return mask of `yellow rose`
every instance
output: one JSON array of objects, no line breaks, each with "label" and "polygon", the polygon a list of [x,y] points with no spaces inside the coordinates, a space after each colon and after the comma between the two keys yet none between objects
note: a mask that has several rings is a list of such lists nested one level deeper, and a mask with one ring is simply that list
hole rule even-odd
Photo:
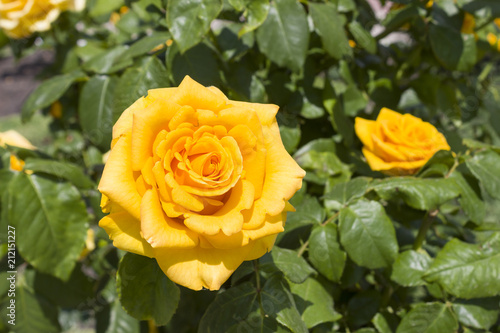
[{"label": "yellow rose", "polygon": [[56,20],[62,11],[69,10],[82,10],[86,0],[0,0],[0,26],[9,37],[16,39],[27,37],[36,32],[49,30],[52,22]]},{"label": "yellow rose", "polygon": [[[6,147],[6,145],[15,146],[22,148],[29,149],[35,149],[35,147],[25,138],[15,130],[11,130],[4,132],[0,132],[0,147]],[[25,163],[16,156],[11,153],[10,160],[10,169],[17,171],[22,171]]]},{"label": "yellow rose", "polygon": [[420,168],[439,150],[451,150],[444,136],[431,124],[409,114],[401,114],[383,107],[375,121],[365,119],[357,117],[355,120],[355,130],[357,135],[364,145],[362,151],[371,169],[375,171],[379,171],[391,175],[402,175],[413,174]]},{"label": "yellow rose", "polygon": [[147,97],[140,98],[124,112],[114,126],[110,154],[105,166],[99,186],[102,197],[101,208],[110,214],[102,219],[98,225],[104,228],[118,248],[156,259],[160,267],[172,281],[194,290],[205,288],[217,290],[243,261],[256,259],[271,250],[278,233],[283,231],[287,211],[294,210],[288,201],[301,186],[305,173],[286,151],[282,143],[275,116],[278,110],[276,105],[245,103],[230,100],[216,87],[205,87],[186,76],[178,88],[166,88],[149,90]]}]

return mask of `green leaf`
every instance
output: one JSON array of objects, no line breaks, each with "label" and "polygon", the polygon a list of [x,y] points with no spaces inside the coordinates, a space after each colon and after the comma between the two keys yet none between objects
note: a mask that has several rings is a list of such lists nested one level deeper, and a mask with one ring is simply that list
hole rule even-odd
[{"label": "green leaf", "polygon": [[344,174],[350,177],[351,173],[348,165],[342,163],[336,154],[331,151],[321,152],[314,150],[310,150],[302,154],[298,153],[303,151],[301,149],[296,154],[296,162],[307,172],[305,179],[320,184],[326,183],[327,179],[332,176],[336,176]]},{"label": "green leaf", "polygon": [[[253,33],[242,37],[238,37],[238,32],[242,25],[238,23],[231,22],[225,23],[220,23],[220,26],[213,30],[216,37],[216,42],[220,53],[224,61],[229,62],[229,60],[235,59],[239,60],[246,53],[252,48],[255,42]],[[230,68],[232,69],[243,68],[243,71],[248,72],[247,76],[251,77],[254,73],[252,70],[248,69],[244,62],[238,61],[235,67]]]},{"label": "green leaf", "polygon": [[382,296],[380,293],[375,290],[366,290],[368,291],[363,291],[357,294],[349,300],[347,307],[347,321],[351,326],[356,327],[360,327],[370,322],[377,312],[380,307]]},{"label": "green leaf", "polygon": [[326,215],[325,211],[318,201],[316,197],[314,197],[307,195],[300,204],[296,206],[296,212],[289,212],[287,215],[287,220],[285,225],[285,229],[287,232],[296,228],[312,224],[317,224],[321,223],[324,219]]},{"label": "green leaf", "polygon": [[118,294],[122,305],[130,315],[140,320],[144,320],[153,319],[157,326],[167,325],[177,308],[180,297],[180,291],[176,284],[171,281],[167,278],[154,259],[130,253],[126,253],[120,262],[117,275]]},{"label": "green leaf", "polygon": [[393,266],[391,277],[392,280],[403,286],[412,287],[426,284],[422,278],[425,272],[430,266],[432,259],[427,254],[410,250],[408,250],[399,254]]},{"label": "green leaf", "polygon": [[372,187],[383,200],[393,200],[399,198],[403,199],[409,206],[417,209],[429,211],[435,209],[440,205],[460,195],[460,189],[453,179],[424,179],[412,177],[392,177],[377,181],[372,182]]},{"label": "green leaf", "polygon": [[467,166],[475,177],[479,180],[489,194],[493,197],[500,200],[500,155],[491,150],[486,150],[477,153],[470,159],[465,162]]},{"label": "green leaf", "polygon": [[81,66],[84,70],[101,74],[106,74],[113,73],[131,65],[133,63],[131,58],[126,56],[127,54],[127,47],[121,45],[114,48],[107,50],[96,55],[91,58]]},{"label": "green leaf", "polygon": [[348,84],[347,90],[343,93],[344,113],[348,116],[355,117],[359,111],[365,108],[368,103],[368,99],[357,87],[354,83]]},{"label": "green leaf", "polygon": [[457,316],[459,321],[463,324],[470,327],[487,330],[496,323],[499,317],[499,297],[494,298],[488,298],[468,300],[457,300],[453,302],[452,307]]},{"label": "green leaf", "polygon": [[466,179],[460,172],[456,171],[450,175],[450,178],[454,180],[461,190],[461,194],[459,200],[460,205],[461,203],[462,208],[469,218],[478,225],[482,224],[484,222],[485,214],[485,205],[483,201],[482,201]]},{"label": "green leaf", "polygon": [[301,284],[291,284],[291,290],[293,294],[299,296],[295,298],[295,302],[300,313],[302,313],[301,317],[306,324],[307,328],[311,328],[322,323],[330,322],[334,322],[340,319],[342,316],[334,310],[334,302],[332,297],[327,290],[323,287],[321,283],[311,277]]},{"label": "green leaf", "polygon": [[77,265],[73,270],[68,280],[69,281],[63,281],[50,275],[37,272],[35,273],[34,284],[34,289],[37,295],[43,296],[46,299],[55,305],[66,308],[80,306],[94,297],[94,285],[92,280],[83,273],[81,265]]},{"label": "green leaf", "polygon": [[476,1],[471,1],[464,4],[462,8],[466,11],[472,13],[479,10],[484,10],[485,8],[489,8],[493,17],[500,17],[500,4],[498,1],[494,0],[474,0]]},{"label": "green leaf", "polygon": [[156,56],[144,58],[140,66],[127,69],[120,79],[115,90],[113,116],[113,122],[117,120],[121,113],[131,105],[139,98],[146,95],[149,89],[169,87],[168,74],[165,68],[161,62]]},{"label": "green leaf", "polygon": [[281,125],[282,126],[279,126],[281,138],[285,147],[285,148],[289,154],[293,153],[297,147],[299,143],[301,135],[300,127],[299,126],[295,127],[294,128]]},{"label": "green leaf", "polygon": [[73,82],[83,79],[87,76],[82,71],[77,70],[70,73],[61,75],[55,76],[41,83],[29,96],[23,106],[21,113],[22,121],[25,122],[29,120],[37,110],[47,107],[60,98],[66,92]]},{"label": "green leaf", "polygon": [[373,269],[390,266],[397,256],[398,250],[398,245],[393,224],[386,214],[383,207],[379,203],[374,201],[361,200],[341,210],[340,209],[339,224],[340,239],[343,246],[352,260],[359,265]]},{"label": "green leaf", "polygon": [[452,333],[457,331],[458,327],[458,323],[454,315],[449,307],[442,303],[436,303],[429,303],[417,305],[409,312],[405,315],[397,329],[396,333]]},{"label": "green leaf", "polygon": [[169,0],[167,4],[167,9],[166,20],[169,30],[182,53],[199,43],[210,28],[210,24],[218,15],[222,8],[222,0],[194,0],[190,1],[176,0]]},{"label": "green leaf", "polygon": [[297,252],[292,250],[281,248],[275,246],[271,252],[273,260],[275,264],[285,275],[291,282],[300,284],[306,280],[309,275],[316,273],[314,269],[310,267],[310,266],[302,256],[298,256]]},{"label": "green leaf", "polygon": [[468,71],[472,69],[476,65],[477,61],[477,45],[476,40],[474,34],[461,34],[462,39],[463,43],[463,51],[457,65],[457,70],[462,71]]},{"label": "green leaf", "polygon": [[309,2],[310,14],[313,20],[316,29],[321,38],[321,40],[325,49],[330,55],[336,59],[340,59],[346,56],[352,56],[352,50],[348,43],[348,39],[344,30],[341,18],[337,12],[337,8],[334,4],[328,3],[325,4]]},{"label": "green leaf", "polygon": [[241,29],[238,34],[239,37],[256,29],[261,26],[266,19],[270,8],[269,4],[269,0],[248,0],[248,1],[244,15],[246,18],[246,22]]},{"label": "green leaf", "polygon": [[377,43],[375,39],[371,35],[368,31],[364,29],[360,23],[356,21],[352,21],[349,25],[349,29],[353,36],[357,44],[371,54],[375,54],[377,51]]},{"label": "green leaf", "polygon": [[186,75],[188,75],[201,84],[207,86],[219,86],[221,81],[220,79],[219,70],[216,56],[212,50],[204,44],[199,44],[194,47],[183,54],[177,53],[173,58],[171,70],[175,83],[178,84],[183,80]]},{"label": "green leaf", "polygon": [[261,303],[265,314],[277,320],[281,324],[288,328],[295,333],[307,333],[308,331],[306,325],[302,319],[300,314],[297,309],[294,299],[285,281],[278,275],[274,275],[267,280],[262,289],[261,296]]},{"label": "green leaf", "polygon": [[115,299],[115,301],[111,303],[111,306],[106,306],[103,310],[96,313],[96,333],[140,333],[140,322],[128,314],[126,312],[123,308],[118,299]]},{"label": "green leaf", "polygon": [[91,17],[97,17],[103,15],[108,14],[124,5],[126,5],[125,4],[124,0],[97,0],[94,5],[95,6],[92,6],[89,13]]},{"label": "green leaf", "polygon": [[41,272],[51,274],[63,280],[68,279],[83,248],[86,235],[88,215],[84,204],[77,189],[70,184],[57,182],[35,174],[31,175],[19,173],[12,181],[9,186],[8,217],[10,224],[14,226],[17,232],[16,236],[17,248],[22,257]]},{"label": "green leaf", "polygon": [[391,333],[395,332],[397,327],[399,323],[399,318],[396,314],[385,312],[379,312],[373,317],[372,322],[373,324],[376,328],[378,333]]},{"label": "green leaf", "polygon": [[156,47],[160,45],[165,44],[171,37],[170,33],[166,32],[156,32],[149,36],[146,36],[137,41],[133,44],[130,47],[126,52],[124,56],[131,58],[141,56],[150,52]]},{"label": "green leaf", "polygon": [[25,160],[25,169],[30,170],[36,173],[40,172],[49,174],[53,176],[68,180],[69,181],[78,188],[87,189],[94,187],[95,185],[83,172],[81,168],[75,165],[68,162],[63,162],[51,160],[39,159],[33,158],[29,158]]},{"label": "green leaf", "polygon": [[247,318],[250,313],[256,305],[257,295],[257,291],[253,285],[249,282],[247,282],[231,288],[219,294],[206,310],[200,322],[198,331],[199,333],[220,332],[226,332],[232,327],[236,325],[241,321]]},{"label": "green leaf", "polygon": [[446,292],[461,298],[474,298],[495,296],[500,294],[500,279],[497,278],[500,274],[500,233],[495,233],[483,244],[469,244],[456,239],[449,241],[437,255],[429,269],[425,274],[424,278],[430,282],[438,282]]},{"label": "green leaf", "polygon": [[296,0],[276,0],[271,5],[266,19],[256,32],[256,36],[259,48],[270,60],[281,66],[286,66],[295,71],[299,71],[304,64],[308,47],[309,33],[306,14],[303,7]]},{"label": "green leaf", "polygon": [[309,243],[308,256],[309,260],[318,271],[330,280],[334,282],[339,282],[342,276],[346,259],[346,253],[340,249],[340,245],[338,241],[337,228],[335,224],[330,223],[324,226],[317,226],[313,229],[309,238]]},{"label": "green leaf", "polygon": [[[15,304],[15,325],[7,324],[10,329],[9,332],[30,333],[48,333],[61,332],[61,328],[58,321],[58,312],[57,307],[51,304],[43,298],[35,294],[29,286],[18,283],[16,287]],[[6,308],[11,305],[7,303],[8,297],[2,305],[2,320],[12,320],[7,315],[9,310]]]},{"label": "green leaf", "polygon": [[118,81],[117,77],[101,76],[95,76],[86,82],[82,89],[79,100],[78,109],[79,118],[84,134],[89,138],[91,142],[98,146],[105,152],[110,146],[114,121],[117,116],[113,116],[114,94]]},{"label": "green leaf", "polygon": [[386,31],[392,31],[402,26],[406,23],[420,16],[417,5],[409,5],[402,8],[392,11],[390,11],[382,23],[386,27]]},{"label": "green leaf", "polygon": [[325,207],[329,209],[335,210],[339,210],[350,203],[353,200],[357,199],[361,197],[365,194],[372,179],[367,177],[357,177],[349,181],[337,184],[327,193],[324,196]]},{"label": "green leaf", "polygon": [[245,0],[228,0],[229,3],[236,11],[241,12],[245,7]]},{"label": "green leaf", "polygon": [[430,44],[433,52],[438,61],[448,69],[456,69],[459,63],[461,56],[464,51],[464,43],[461,35],[459,31],[447,26],[442,25],[430,24],[429,33]]}]

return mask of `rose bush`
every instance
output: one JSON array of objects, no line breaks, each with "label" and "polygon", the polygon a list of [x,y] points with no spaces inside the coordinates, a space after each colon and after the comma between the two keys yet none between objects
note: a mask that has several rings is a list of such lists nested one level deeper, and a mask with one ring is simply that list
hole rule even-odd
[{"label": "rose bush", "polygon": [[279,107],[275,105],[248,103],[229,100],[221,91],[214,87],[205,88],[187,76],[177,88],[153,89],[123,112],[113,129],[112,149],[104,169],[99,188],[103,196],[102,210],[111,213],[98,223],[106,230],[116,247],[156,259],[160,267],[172,281],[195,290],[203,288],[218,289],[243,261],[259,258],[271,249],[279,232],[283,231],[287,211],[293,210],[288,201],[301,186],[305,173],[284,149],[275,117]]},{"label": "rose bush", "polygon": [[16,39],[27,37],[36,32],[49,30],[52,23],[59,17],[60,13],[66,10],[82,10],[85,0],[20,0],[16,1],[8,0],[0,0],[0,26],[9,37]]},{"label": "rose bush", "polygon": [[410,114],[401,114],[383,107],[375,121],[364,119],[357,116],[355,120],[355,132],[364,145],[362,151],[371,169],[377,171],[392,175],[402,175],[413,174],[420,168],[439,150],[451,150],[445,138],[433,125],[418,118]]}]

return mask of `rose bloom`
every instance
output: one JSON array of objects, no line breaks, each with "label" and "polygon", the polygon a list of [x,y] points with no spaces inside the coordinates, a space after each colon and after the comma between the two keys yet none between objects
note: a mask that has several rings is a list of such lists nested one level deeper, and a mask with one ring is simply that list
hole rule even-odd
[{"label": "rose bloom", "polygon": [[85,0],[0,0],[0,26],[10,38],[18,39],[30,36],[35,32],[46,31],[50,29],[51,23],[55,21],[63,10],[80,10],[84,8]]},{"label": "rose bloom", "polygon": [[391,175],[406,175],[416,173],[438,150],[451,150],[444,136],[431,124],[409,114],[401,114],[383,107],[375,121],[365,119],[357,117],[355,120],[355,130],[357,135],[364,145],[362,151],[371,169],[375,171],[379,171]]},{"label": "rose bloom", "polygon": [[178,88],[166,88],[149,90],[147,97],[141,97],[124,112],[114,126],[110,154],[105,166],[99,186],[102,197],[101,208],[110,214],[102,219],[98,225],[104,228],[117,248],[157,259],[160,267],[172,281],[194,290],[205,288],[217,290],[243,261],[256,259],[271,250],[278,233],[283,231],[287,211],[294,210],[288,201],[301,186],[305,173],[284,149],[275,117],[279,106],[231,101],[216,87],[205,87],[186,76]]}]

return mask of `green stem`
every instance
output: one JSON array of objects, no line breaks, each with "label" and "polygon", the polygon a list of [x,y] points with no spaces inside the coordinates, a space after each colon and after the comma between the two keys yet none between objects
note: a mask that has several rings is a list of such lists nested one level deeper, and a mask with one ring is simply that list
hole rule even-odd
[{"label": "green stem", "polygon": [[262,304],[261,293],[261,284],[260,277],[259,264],[259,260],[257,259],[255,260],[253,260],[254,268],[256,276],[257,294],[258,298],[259,306],[261,317],[263,317],[265,316],[265,312]]},{"label": "green stem", "polygon": [[[297,255],[299,257],[303,255],[309,244],[309,240],[305,241],[299,249]],[[320,225],[324,226],[333,221],[337,218],[340,212],[340,211],[333,215]]]},{"label": "green stem", "polygon": [[495,17],[490,17],[487,21],[482,24],[474,29],[474,32],[477,32],[486,27],[490,24],[495,20]]},{"label": "green stem", "polygon": [[459,165],[459,156],[456,156],[454,162],[454,164],[453,165],[445,176],[444,178],[448,178],[455,170]]},{"label": "green stem", "polygon": [[425,216],[414,243],[413,246],[414,250],[417,251],[422,248],[422,246],[426,238],[426,236],[427,232],[432,224],[435,216],[438,214],[439,210],[435,209],[436,210],[429,211]]},{"label": "green stem", "polygon": [[307,249],[309,242],[309,240],[306,240],[308,241],[304,242],[298,251],[297,255],[298,257],[302,256],[306,249]]}]

